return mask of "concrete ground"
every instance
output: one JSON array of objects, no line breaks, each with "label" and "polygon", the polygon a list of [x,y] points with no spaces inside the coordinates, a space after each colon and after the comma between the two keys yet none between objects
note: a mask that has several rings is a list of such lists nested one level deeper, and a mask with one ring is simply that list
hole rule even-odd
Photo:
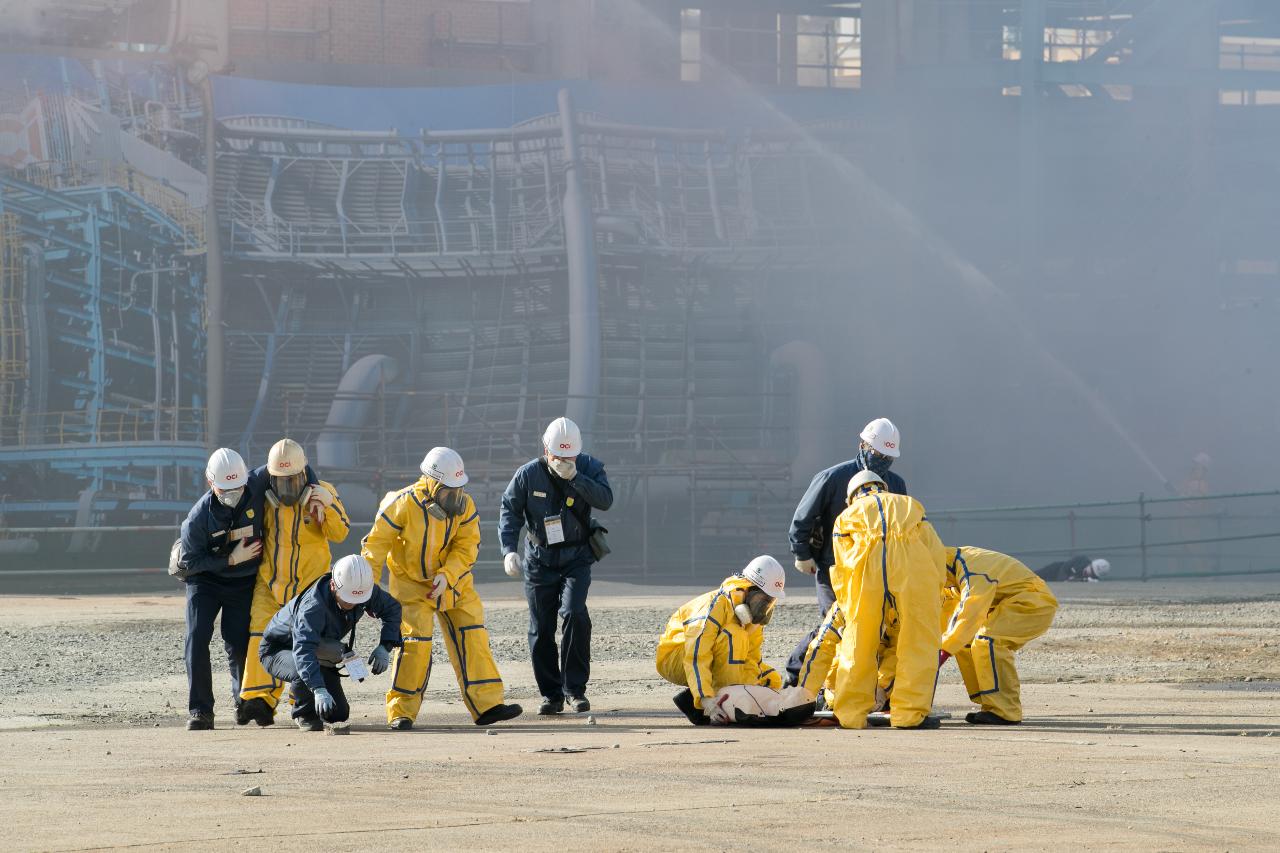
[{"label": "concrete ground", "polygon": [[[695,591],[598,584],[591,601],[595,630],[592,714],[539,719],[523,637],[524,616],[514,583],[483,587],[494,647],[512,697],[530,712],[489,732],[470,725],[447,666],[437,666],[418,728],[405,734],[386,731],[380,703],[386,677],[355,686],[353,733],[348,738],[299,732],[283,719],[268,729],[233,727],[225,698],[225,673],[214,670],[221,697],[217,731],[187,733],[181,658],[181,597],[163,596],[10,596],[0,600],[0,814],[7,835],[4,850],[231,850],[280,843],[328,851],[404,849],[792,849],[827,845],[850,849],[1032,850],[1077,848],[1273,850],[1279,848],[1280,666],[1276,661],[1280,592],[1273,581],[1241,583],[1097,584],[1058,587],[1063,606],[1053,630],[1020,655],[1028,723],[1014,729],[977,729],[962,722],[969,706],[952,666],[946,669],[937,704],[953,715],[940,732],[691,728],[669,703],[675,689],[655,676],[651,661],[654,641],[668,613]],[[793,594],[770,626],[765,656],[776,665],[816,616],[811,599]],[[240,795],[254,785],[263,796]]]}]

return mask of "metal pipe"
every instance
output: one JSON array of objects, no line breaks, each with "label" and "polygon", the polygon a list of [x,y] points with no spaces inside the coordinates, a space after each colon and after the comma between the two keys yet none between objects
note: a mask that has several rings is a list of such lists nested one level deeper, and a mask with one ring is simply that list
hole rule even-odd
[{"label": "metal pipe", "polygon": [[205,219],[206,269],[205,298],[207,335],[206,362],[206,443],[210,450],[217,447],[221,428],[221,415],[224,403],[224,348],[222,257],[214,188],[216,184],[216,133],[218,125],[214,117],[212,79],[207,77],[200,84],[201,104],[205,114],[205,153],[207,180],[209,188]]},{"label": "metal pipe", "polygon": [[437,149],[437,178],[434,205],[439,231],[439,252],[448,253],[448,235],[443,206],[443,199],[447,174],[446,152],[444,144],[438,144]]},{"label": "metal pipe", "polygon": [[561,89],[558,94],[565,165],[565,187],[563,199],[563,216],[568,277],[568,304],[570,351],[567,414],[586,434],[591,432],[599,393],[601,348],[594,224],[591,200],[588,194],[579,149],[571,96],[567,89]]},{"label": "metal pipe", "polygon": [[367,355],[356,361],[343,375],[328,414],[324,428],[316,440],[316,460],[321,469],[354,469],[358,467],[358,441],[360,430],[368,421],[370,411],[376,399],[375,392],[387,382],[395,379],[398,369],[396,361],[387,355]]}]

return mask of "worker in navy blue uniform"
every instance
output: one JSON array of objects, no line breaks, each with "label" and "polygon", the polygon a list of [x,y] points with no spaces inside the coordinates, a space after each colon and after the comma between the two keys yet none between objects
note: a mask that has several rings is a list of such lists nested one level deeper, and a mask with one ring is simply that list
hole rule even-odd
[{"label": "worker in navy blue uniform", "polygon": [[797,570],[814,575],[820,613],[820,624],[795,647],[786,665],[786,685],[796,685],[805,655],[835,599],[829,573],[834,562],[832,532],[836,520],[847,507],[846,486],[855,474],[863,470],[871,470],[883,479],[890,493],[908,495],[905,480],[888,469],[900,453],[900,433],[892,421],[879,417],[866,425],[860,436],[859,454],[855,458],[820,472],[814,477],[794,513],[789,535],[791,549]]},{"label": "worker in navy blue uniform", "polygon": [[216,618],[221,611],[221,632],[230,671],[233,700],[237,706],[248,643],[250,605],[262,547],[263,496],[270,481],[264,477],[252,479],[242,458],[233,450],[222,448],[211,454],[205,473],[210,489],[193,507],[182,526],[180,552],[186,591],[186,634],[184,657],[189,685],[188,730],[206,730],[214,728],[214,698],[209,647]]},{"label": "worker in navy blue uniform", "polygon": [[[248,647],[252,597],[263,544],[266,493],[272,481],[264,466],[249,472],[241,456],[232,449],[220,448],[211,455],[205,472],[209,490],[193,507],[182,525],[178,558],[181,577],[186,585],[186,632],[184,659],[189,683],[188,730],[206,730],[214,728],[214,698],[209,648],[216,618],[220,615],[221,633],[228,661],[237,724],[247,722],[241,715],[240,689]],[[314,479],[314,473],[307,469],[308,482]]]},{"label": "worker in navy blue uniform", "polygon": [[[575,712],[583,713],[591,708],[585,692],[589,678],[591,624],[586,601],[595,556],[590,541],[593,531],[592,509],[608,510],[614,499],[602,462],[583,452],[580,429],[569,418],[557,418],[543,434],[544,455],[518,468],[502,498],[498,530],[506,573],[515,578],[523,572],[530,617],[528,637],[535,678],[543,699],[538,713],[545,715],[563,712],[566,696]],[[563,638],[558,651],[556,644],[557,615],[563,620]],[[522,561],[519,552],[521,528],[526,531],[526,556]]]},{"label": "worker in navy blue uniform", "polygon": [[373,675],[383,674],[389,666],[391,651],[402,646],[401,621],[402,607],[394,597],[376,585],[372,567],[358,554],[340,558],[332,569],[283,606],[265,628],[258,653],[266,671],[274,677],[292,684],[294,707],[292,715],[299,729],[320,732],[325,724],[343,723],[349,719],[350,709],[337,668],[345,663],[350,676],[353,663],[344,661],[355,645],[355,627],[366,611],[382,621],[379,643],[366,661]]}]

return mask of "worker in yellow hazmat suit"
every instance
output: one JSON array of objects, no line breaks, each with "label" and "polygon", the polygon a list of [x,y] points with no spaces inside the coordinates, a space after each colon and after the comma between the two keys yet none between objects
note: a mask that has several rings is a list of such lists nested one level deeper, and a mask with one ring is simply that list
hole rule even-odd
[{"label": "worker in yellow hazmat suit", "polygon": [[972,724],[1016,724],[1021,722],[1020,682],[1014,662],[1014,653],[1027,643],[1047,632],[1059,605],[1047,584],[1026,566],[1012,557],[996,552],[964,545],[951,551],[946,564],[946,584],[960,597],[940,643],[943,656],[954,656],[971,699],[981,704],[981,710],[967,714],[966,721]]},{"label": "worker in yellow hazmat suit", "polygon": [[258,654],[263,631],[280,608],[318,578],[330,571],[331,559],[330,544],[344,541],[350,530],[350,523],[337,490],[324,480],[308,484],[306,453],[296,441],[286,438],[277,442],[269,451],[267,469],[271,484],[266,494],[263,549],[251,606],[249,647],[241,693],[242,703],[236,722],[252,720],[263,726],[271,725],[284,683],[266,673]]},{"label": "worker in yellow hazmat suit", "polygon": [[719,690],[727,685],[760,685],[778,689],[782,683],[781,674],[762,662],[764,627],[771,618],[775,602],[784,597],[785,572],[775,558],[765,555],[754,559],[740,572],[726,579],[719,587],[686,603],[672,615],[658,644],[656,659],[656,670],[666,681],[689,688],[675,697],[676,705],[696,724],[709,722],[707,715]]},{"label": "worker in yellow hazmat suit", "polygon": [[849,505],[837,520],[833,530],[835,561],[832,571],[833,588],[848,623],[839,643],[832,709],[842,728],[864,728],[875,703],[881,652],[895,613],[898,624],[896,673],[890,719],[895,728],[935,728],[941,723],[930,715],[941,639],[940,620],[946,550],[925,515],[924,507],[914,498],[889,493],[879,475],[865,470],[849,480]]},{"label": "worker in yellow hazmat suit", "polygon": [[423,476],[414,484],[385,498],[372,529],[362,542],[362,555],[378,571],[385,562],[389,571],[390,593],[401,603],[403,646],[395,655],[392,684],[386,695],[387,724],[394,730],[409,730],[416,719],[430,675],[434,621],[439,619],[445,644],[465,704],[476,725],[487,725],[519,716],[521,706],[503,703],[503,684],[491,650],[480,599],[474,588],[473,568],[481,541],[478,513],[471,497],[462,489],[468,481],[461,456],[449,448],[437,447],[428,452],[420,467]]},{"label": "worker in yellow hazmat suit", "polygon": [[[846,625],[844,613],[838,604],[833,604],[805,652],[798,675],[797,685],[816,696],[833,689],[837,668],[837,653]],[[872,710],[879,711],[888,705],[888,697],[893,685],[896,668],[896,638],[898,627],[896,612],[890,611],[886,616],[885,636],[878,654],[877,684],[876,697]],[[942,624],[946,624],[949,613],[944,595]]]}]

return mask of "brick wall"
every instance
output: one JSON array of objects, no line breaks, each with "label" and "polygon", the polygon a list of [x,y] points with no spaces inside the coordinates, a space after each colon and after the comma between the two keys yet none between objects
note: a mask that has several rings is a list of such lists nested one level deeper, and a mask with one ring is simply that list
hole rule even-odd
[{"label": "brick wall", "polygon": [[536,60],[530,4],[517,0],[270,0],[229,0],[231,59],[293,60],[502,70],[509,67],[523,71],[532,70]]}]

